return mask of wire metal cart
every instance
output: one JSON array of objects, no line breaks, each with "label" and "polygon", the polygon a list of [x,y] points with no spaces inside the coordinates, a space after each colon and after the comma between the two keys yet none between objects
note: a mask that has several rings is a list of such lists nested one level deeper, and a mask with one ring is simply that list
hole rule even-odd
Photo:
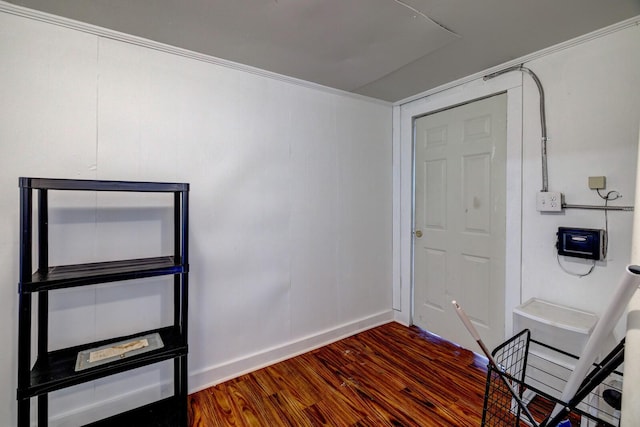
[{"label": "wire metal cart", "polygon": [[[496,348],[492,353],[495,366],[490,363],[488,368],[482,422],[482,427],[543,426],[549,427],[559,425],[577,427],[618,427],[620,417],[619,402],[622,386],[622,374],[616,370],[623,360],[624,339],[600,362],[596,363],[571,402],[564,402],[559,399],[578,357],[552,347],[533,339],[529,330],[525,329]],[[551,414],[557,403],[563,406],[562,413],[552,418]],[[535,423],[529,420],[532,415]]]}]

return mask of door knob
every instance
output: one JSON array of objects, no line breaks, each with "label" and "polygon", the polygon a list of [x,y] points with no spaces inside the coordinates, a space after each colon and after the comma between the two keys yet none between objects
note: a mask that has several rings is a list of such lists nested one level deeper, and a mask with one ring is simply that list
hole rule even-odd
[{"label": "door knob", "polygon": [[421,230],[417,230],[416,229],[415,234],[417,238],[421,238],[423,234]]}]

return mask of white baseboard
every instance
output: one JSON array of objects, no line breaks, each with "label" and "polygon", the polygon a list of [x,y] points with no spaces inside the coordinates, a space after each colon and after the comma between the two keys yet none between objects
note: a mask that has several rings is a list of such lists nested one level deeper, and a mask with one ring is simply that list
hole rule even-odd
[{"label": "white baseboard", "polygon": [[[49,420],[49,426],[54,427],[73,427],[90,423],[124,411],[138,407],[172,395],[173,393],[173,386],[171,382],[153,384],[113,396],[107,399],[96,401],[88,405],[81,406],[59,414],[52,415]],[[32,426],[37,426],[37,417],[32,413]],[[34,408],[37,405],[32,405],[32,411]]]},{"label": "white baseboard", "polygon": [[189,392],[193,393],[215,385],[225,381],[270,365],[307,352],[371,328],[394,321],[393,310],[387,310],[368,317],[356,320],[288,343],[203,369],[189,374]]},{"label": "white baseboard", "polygon": [[412,325],[409,310],[394,310],[394,321],[408,327]]},{"label": "white baseboard", "polygon": [[[382,312],[344,324],[274,347],[249,355],[206,368],[189,374],[189,393],[193,393],[236,377],[307,352],[355,334],[395,320],[393,310],[387,310]],[[171,382],[158,383],[124,393],[61,413],[52,416],[49,424],[53,427],[69,427],[87,423],[124,410],[142,405],[170,395],[173,391]]]}]

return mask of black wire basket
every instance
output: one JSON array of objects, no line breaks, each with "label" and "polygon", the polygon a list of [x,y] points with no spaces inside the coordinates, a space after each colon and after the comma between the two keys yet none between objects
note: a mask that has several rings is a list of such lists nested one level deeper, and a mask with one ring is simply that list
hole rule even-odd
[{"label": "black wire basket", "polygon": [[[522,410],[509,389],[502,379],[506,379],[519,396],[540,426],[545,426],[546,421],[557,404],[568,406],[561,398],[562,393],[578,357],[532,339],[530,331],[525,329],[496,348],[492,353],[499,370],[489,365],[488,369],[483,410],[482,427],[508,427],[529,426],[533,424],[523,415]],[[620,415],[619,407],[622,385],[622,373],[614,370],[581,401],[572,407],[567,417],[561,425],[570,425],[574,427],[618,427]]]}]

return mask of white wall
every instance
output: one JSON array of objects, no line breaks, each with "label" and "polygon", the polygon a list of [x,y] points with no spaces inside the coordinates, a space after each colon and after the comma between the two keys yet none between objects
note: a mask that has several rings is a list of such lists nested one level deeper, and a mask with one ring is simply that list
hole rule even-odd
[{"label": "white wall", "polygon": [[[587,185],[588,176],[607,176],[607,190],[618,190],[624,198],[610,204],[633,205],[638,131],[640,119],[640,99],[637,95],[640,84],[640,27],[630,24],[565,44],[514,62],[522,62],[539,76],[545,89],[548,137],[549,190],[564,192],[568,204],[604,204]],[[604,211],[565,210],[561,213],[541,213],[536,210],[536,194],[541,188],[540,122],[538,89],[526,74],[523,78],[522,165],[522,254],[520,283],[510,282],[506,286],[519,286],[522,302],[534,297],[600,314],[630,259],[632,212],[609,212],[609,252],[606,260],[598,262],[592,274],[581,279],[567,274],[557,265],[555,245],[557,227],[605,228]],[[495,68],[401,102],[399,106],[428,103],[430,99],[458,98],[500,79],[506,79],[511,73],[487,82],[482,81],[482,75],[505,67]],[[561,259],[567,269],[578,273],[588,271],[590,262]],[[395,294],[404,302],[410,300],[410,288],[395,281]],[[396,313],[396,318],[406,323],[410,317],[409,304],[402,303]],[[406,191],[406,181],[394,188]],[[410,217],[401,217],[406,224],[410,231]],[[625,330],[621,323],[616,332],[621,333]],[[401,151],[400,137],[394,142]],[[408,256],[400,252],[406,265]]]},{"label": "white wall", "polygon": [[[182,181],[191,183],[190,262],[190,389],[194,390],[391,319],[391,108],[389,104],[233,69],[7,13],[0,13],[0,212],[2,216],[0,237],[0,341],[5,345],[0,357],[0,425],[14,425],[16,412],[18,232],[18,176],[100,179]],[[80,194],[54,196],[51,204],[52,263],[77,262],[169,251],[167,200],[155,197],[133,198]],[[52,348],[171,321],[170,286],[139,286],[99,286],[88,290],[52,292]],[[51,412],[58,424],[78,422],[70,414],[94,406],[98,415],[168,392],[169,369],[165,366],[56,393],[51,397]],[[160,384],[159,390],[138,390],[147,383]],[[100,243],[111,239],[125,244]]]},{"label": "white wall", "polygon": [[[640,120],[640,99],[637,95],[640,87],[640,28],[636,25],[561,51],[547,55],[525,64],[537,73],[545,88],[549,140],[548,148],[549,190],[563,192],[568,204],[603,204],[602,200],[587,185],[588,176],[607,176],[607,190],[618,190],[624,197],[610,204],[634,205],[634,196],[638,127]],[[538,100],[534,83],[526,77],[524,82],[523,189],[522,300],[536,297],[598,313],[602,311],[630,259],[632,220],[633,212],[609,212],[609,249],[606,261],[598,262],[592,274],[579,278],[564,273],[558,266],[554,245],[558,226],[605,228],[604,212],[567,209],[561,214],[541,214],[535,210],[535,196],[541,187]],[[587,272],[589,264],[567,258],[563,264],[570,271]]]}]

